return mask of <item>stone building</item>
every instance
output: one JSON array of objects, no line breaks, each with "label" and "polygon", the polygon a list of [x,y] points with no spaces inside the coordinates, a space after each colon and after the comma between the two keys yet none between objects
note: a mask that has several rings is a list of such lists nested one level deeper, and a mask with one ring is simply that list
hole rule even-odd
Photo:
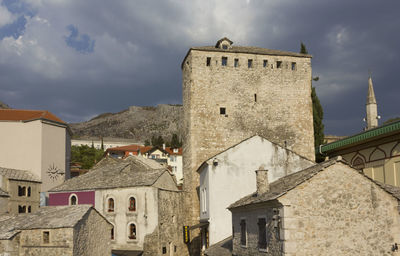
[{"label": "stone building", "polygon": [[29,213],[37,211],[39,207],[40,201],[40,187],[41,183],[39,178],[35,175],[28,171],[4,168],[0,167],[0,214],[7,213],[13,214],[20,213]]},{"label": "stone building", "polygon": [[318,149],[318,153],[326,157],[342,156],[351,166],[357,169],[362,169],[366,175],[375,180],[394,186],[400,186],[400,121],[378,126],[377,106],[371,77],[368,78],[368,93],[366,105],[366,119],[367,125],[365,131],[351,136],[346,137],[336,141],[322,145]]},{"label": "stone building", "polygon": [[310,159],[314,159],[314,147],[311,90],[311,55],[252,47],[235,46],[228,38],[222,38],[215,46],[195,47],[190,48],[182,63],[184,120],[183,125],[183,151],[184,189],[188,194],[185,198],[186,209],[190,209],[187,213],[187,225],[197,224],[199,220],[199,202],[197,191],[199,184],[199,175],[195,172],[201,164],[212,156],[253,135],[257,134]]},{"label": "stone building", "polygon": [[24,170],[29,171],[39,177],[42,182],[40,191],[44,192],[55,186],[60,184],[70,177],[70,163],[71,145],[70,140],[71,132],[67,124],[53,114],[47,111],[35,110],[0,109],[0,166],[6,168]]},{"label": "stone building", "polygon": [[293,152],[256,135],[251,137],[212,157],[203,163],[198,170],[200,177],[200,214],[202,250],[217,243],[232,235],[232,220],[231,212],[226,208],[231,204],[256,190],[256,170],[265,169],[270,170],[268,174],[268,180],[272,182],[284,176],[304,169],[314,164],[312,161],[300,156]]},{"label": "stone building", "polygon": [[49,191],[49,205],[91,204],[109,220],[113,227],[108,239],[111,243],[112,251],[114,255],[181,255],[185,248],[182,236],[182,220],[183,210],[181,206],[181,192],[177,188],[176,182],[166,167],[161,165],[155,161],[138,156],[131,156],[124,159],[118,159],[107,157],[100,161],[92,170],[85,174],[68,180],[63,184]]},{"label": "stone building", "polygon": [[111,256],[111,250],[109,236],[112,226],[105,218],[89,205],[81,205],[77,206],[42,207],[36,213],[19,215],[0,215],[0,255],[5,256],[92,256]]},{"label": "stone building", "polygon": [[241,199],[228,207],[232,212],[233,236],[233,255],[350,255],[392,255],[400,241],[400,218],[399,209],[400,189],[389,185],[374,181],[359,171],[350,167],[338,157],[287,176],[269,184],[266,170],[258,175],[257,188],[256,192]]}]

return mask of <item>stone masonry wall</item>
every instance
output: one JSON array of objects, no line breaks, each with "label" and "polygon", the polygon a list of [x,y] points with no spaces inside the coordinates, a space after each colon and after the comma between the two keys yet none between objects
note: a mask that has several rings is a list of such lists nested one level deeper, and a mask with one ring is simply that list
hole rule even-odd
[{"label": "stone masonry wall", "polygon": [[8,240],[0,240],[0,256],[19,256],[19,246],[20,236],[18,233],[17,235]]},{"label": "stone masonry wall", "polygon": [[107,256],[111,255],[111,231],[112,225],[110,224],[101,216],[94,210],[90,210],[80,222],[75,226],[74,231],[74,249],[73,256]]},{"label": "stone masonry wall", "polygon": [[391,248],[394,243],[400,243],[400,228],[398,206],[397,200],[368,179],[346,165],[340,163],[329,167],[315,176],[310,180],[290,191],[279,199],[284,206],[284,214],[283,223],[285,244],[284,249],[285,255],[392,255]]},{"label": "stone masonry wall", "polygon": [[[56,255],[71,256],[75,256],[73,253],[73,228],[59,228],[57,229],[43,229],[25,230],[21,231],[20,242],[20,256],[52,256]],[[50,231],[50,242],[46,244],[43,241],[43,231]]]},{"label": "stone masonry wall", "polygon": [[[272,217],[282,211],[282,206],[275,202],[264,204],[258,207],[252,207],[237,209],[232,212],[232,218],[234,234],[233,239],[233,248],[232,255],[251,256],[267,256],[274,255],[278,256],[282,255],[282,240],[280,239],[282,230],[281,230],[279,225],[276,227]],[[267,228],[267,250],[259,250],[258,245],[259,233],[258,218],[266,218]],[[245,246],[241,245],[241,228],[240,223],[243,218],[246,222],[247,238],[247,245]],[[278,213],[273,211],[277,208]]]},{"label": "stone masonry wall", "polygon": [[[9,180],[9,193],[10,197],[9,204],[9,213],[16,214],[18,213],[18,206],[26,206],[26,212],[28,212],[28,207],[31,206],[31,212],[35,212],[39,209],[40,201],[40,183],[30,182],[23,181]],[[28,198],[27,193],[26,196],[18,196],[18,186],[25,186],[27,191],[29,186],[31,189],[31,194]]]},{"label": "stone masonry wall", "polygon": [[[223,52],[211,52],[191,50],[183,65],[184,142],[183,154],[184,166],[184,189],[188,194],[185,198],[185,209],[187,209],[187,225],[192,225],[198,223],[199,217],[199,202],[197,188],[199,184],[199,175],[195,172],[201,163],[210,157],[255,134],[260,135],[280,145],[285,146],[310,159],[314,160],[314,148],[311,91],[311,65],[310,58],[283,56],[276,56]],[[221,57],[228,57],[227,66],[221,66]],[[253,59],[253,67],[248,69],[247,64],[248,59]],[[206,57],[211,57],[211,66],[206,66]],[[234,67],[234,58],[239,58],[239,67]],[[220,107],[226,108],[226,115],[220,115]],[[282,61],[282,68],[276,68],[276,61]],[[268,60],[268,65],[264,69],[263,64],[264,59]],[[291,69],[291,62],[296,62],[295,70]]]},{"label": "stone masonry wall", "polygon": [[188,255],[188,251],[186,246],[183,242],[183,233],[182,229],[184,224],[183,223],[184,210],[182,206],[182,197],[183,193],[181,192],[168,191],[159,189],[158,192],[158,203],[159,222],[156,231],[151,234],[146,236],[143,248],[144,256],[151,255],[163,255],[163,248],[165,248],[165,255],[178,256]]}]

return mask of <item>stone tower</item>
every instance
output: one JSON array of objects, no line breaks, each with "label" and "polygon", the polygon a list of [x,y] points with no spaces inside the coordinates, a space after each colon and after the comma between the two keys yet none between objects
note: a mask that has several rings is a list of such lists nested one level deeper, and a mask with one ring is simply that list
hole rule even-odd
[{"label": "stone tower", "polygon": [[314,146],[312,104],[311,97],[311,55],[252,47],[233,46],[233,42],[225,37],[217,42],[215,46],[195,47],[190,48],[182,63],[183,81],[184,130],[183,135],[184,144],[183,149],[184,189],[187,193],[185,200],[187,215],[187,225],[197,224],[199,220],[199,200],[197,188],[199,184],[199,176],[196,170],[205,160],[253,135],[257,134],[288,148],[314,161]]},{"label": "stone tower", "polygon": [[371,75],[370,74],[368,81],[368,92],[366,106],[366,124],[367,122],[366,130],[374,128],[378,126],[378,121],[379,117],[377,111],[377,105],[375,96],[373,86]]}]

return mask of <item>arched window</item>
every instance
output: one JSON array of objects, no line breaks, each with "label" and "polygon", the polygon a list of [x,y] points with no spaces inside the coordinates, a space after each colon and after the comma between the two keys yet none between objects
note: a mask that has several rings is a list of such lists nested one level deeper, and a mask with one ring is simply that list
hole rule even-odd
[{"label": "arched window", "polygon": [[31,195],[31,187],[28,187],[27,192],[27,196],[30,197]]},{"label": "arched window", "polygon": [[132,240],[135,239],[136,239],[136,225],[132,223],[132,224],[129,225],[129,234],[128,238]]},{"label": "arched window", "polygon": [[77,196],[74,194],[70,196],[70,205],[77,205],[78,201]]},{"label": "arched window", "polygon": [[113,198],[109,198],[108,201],[108,212],[114,212],[114,199]]},{"label": "arched window", "polygon": [[18,186],[18,196],[26,196],[26,187]]},{"label": "arched window", "polygon": [[130,197],[129,200],[129,211],[136,211],[136,201],[134,197]]},{"label": "arched window", "polygon": [[28,213],[31,213],[31,206],[28,206]]}]

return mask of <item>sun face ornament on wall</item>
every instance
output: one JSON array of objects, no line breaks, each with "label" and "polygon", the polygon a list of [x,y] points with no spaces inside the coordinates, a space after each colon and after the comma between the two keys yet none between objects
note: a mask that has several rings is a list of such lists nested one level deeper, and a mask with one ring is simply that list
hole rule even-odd
[{"label": "sun face ornament on wall", "polygon": [[62,176],[66,173],[64,171],[60,169],[53,163],[51,164],[50,164],[48,168],[47,173],[50,179],[54,180],[58,179],[58,177]]}]

